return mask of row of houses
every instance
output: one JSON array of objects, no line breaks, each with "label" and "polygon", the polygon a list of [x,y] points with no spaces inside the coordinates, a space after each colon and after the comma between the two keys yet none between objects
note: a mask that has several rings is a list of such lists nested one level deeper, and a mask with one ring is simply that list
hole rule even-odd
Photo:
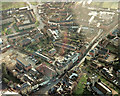
[{"label": "row of houses", "polygon": [[[7,10],[3,10],[2,14],[3,12],[2,17],[3,17],[1,25],[2,24],[6,24],[16,22],[16,26],[17,26],[19,30],[24,30],[30,28],[34,28],[35,27],[35,23],[36,19],[35,21],[33,10],[32,10],[27,7],[24,7],[20,8],[16,8]],[[15,15],[13,17],[13,14],[17,14]],[[24,16],[24,21],[23,19]],[[22,24],[21,22],[22,19]],[[21,16],[23,17],[20,17]]]},{"label": "row of houses", "polygon": [[[22,94],[27,94],[31,92],[40,86],[43,86],[48,83],[50,79],[52,79],[55,75],[56,77],[56,73],[52,68],[48,67],[45,63],[39,64],[41,65],[36,65],[34,69],[33,66],[31,63],[32,62],[30,62],[24,58],[20,56],[19,55],[16,59],[16,64],[14,72],[13,70],[13,75],[20,79],[23,83],[24,82],[21,86],[20,84],[18,91]],[[36,86],[38,87],[35,87]]]},{"label": "row of houses", "polygon": [[54,66],[56,67],[56,72],[57,70],[58,74],[62,74],[67,70],[71,68],[74,64],[74,63],[78,61],[81,55],[79,54],[81,53],[73,53],[73,54],[65,56],[64,59],[65,60],[59,61],[59,60],[55,62]]}]

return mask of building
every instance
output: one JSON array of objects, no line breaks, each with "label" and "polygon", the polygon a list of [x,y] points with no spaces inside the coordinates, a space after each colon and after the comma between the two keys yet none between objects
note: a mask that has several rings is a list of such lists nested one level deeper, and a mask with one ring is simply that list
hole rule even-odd
[{"label": "building", "polygon": [[106,38],[102,40],[99,42],[99,44],[100,46],[105,47],[107,46],[109,42],[108,41]]},{"label": "building", "polygon": [[91,86],[92,90],[96,93],[97,96],[106,95],[108,96],[112,96],[112,92],[106,85],[101,82],[95,82],[94,86]]},{"label": "building", "polygon": [[56,75],[56,72],[51,68],[47,66],[45,65],[47,64],[40,64],[40,65],[36,67],[36,70],[46,76],[51,78]]},{"label": "building", "polygon": [[38,42],[42,39],[40,38],[43,38],[43,34],[41,33],[39,33],[35,35],[34,39]]},{"label": "building", "polygon": [[29,76],[30,75],[24,74],[22,78],[19,78],[24,82],[29,82],[30,83],[35,81]]},{"label": "building", "polygon": [[101,71],[102,74],[107,78],[111,80],[114,78],[113,74],[111,74],[109,70],[107,68],[103,68]]},{"label": "building", "polygon": [[[24,69],[26,71],[30,70],[32,68],[31,64],[22,57],[20,56],[19,55],[16,59],[17,63],[16,65],[16,69],[20,71],[20,70]],[[20,69],[19,70],[19,68],[20,68]]]},{"label": "building", "polygon": [[38,52],[35,52],[34,54],[44,60],[50,63],[52,63],[52,61],[50,60],[51,59],[46,56]]},{"label": "building", "polygon": [[89,66],[92,68],[93,68],[97,70],[101,68],[103,66],[100,64],[97,63],[99,62],[94,62],[96,61],[92,62]]},{"label": "building", "polygon": [[74,53],[73,51],[73,54],[65,56],[64,59],[65,60],[60,61],[56,61],[54,65],[55,67],[56,65],[56,71],[59,73],[57,74],[62,74],[63,73],[73,66],[73,64],[79,60],[80,53]]},{"label": "building", "polygon": [[23,47],[31,43],[31,40],[29,39],[25,39],[21,41],[20,44],[22,47]]},{"label": "building", "polygon": [[10,47],[11,49],[11,45],[8,45],[0,48],[0,54],[2,51],[2,53],[6,52]]},{"label": "building", "polygon": [[8,18],[2,20],[2,25],[14,22],[14,18],[12,17]]},{"label": "building", "polygon": [[55,40],[59,38],[59,34],[58,30],[54,30],[48,29],[48,34],[51,38],[52,35]]},{"label": "building", "polygon": [[117,47],[119,44],[119,39],[120,41],[119,37],[116,37],[110,41],[113,45]]},{"label": "building", "polygon": [[28,82],[24,83],[23,83],[20,88],[20,91],[21,93],[26,95],[27,94],[31,91],[31,84]]},{"label": "building", "polygon": [[109,50],[104,48],[100,48],[102,49],[98,50],[98,54],[101,58],[102,57],[106,58],[109,54]]},{"label": "building", "polygon": [[61,43],[58,42],[54,43],[54,45],[60,47],[70,50],[75,51],[76,49],[76,47],[69,45],[68,45],[64,43]]},{"label": "building", "polygon": [[34,22],[33,24],[31,23],[32,24],[27,25],[29,24],[18,26],[19,31],[20,30],[23,30],[31,28],[34,28],[35,26]]},{"label": "building", "polygon": [[54,56],[56,52],[56,50],[57,49],[53,48],[47,53],[51,56]]},{"label": "building", "polygon": [[12,96],[14,95],[15,96],[21,96],[18,92],[10,91],[6,90],[8,91],[2,92],[2,94],[0,95],[4,96],[8,96],[8,94]]}]

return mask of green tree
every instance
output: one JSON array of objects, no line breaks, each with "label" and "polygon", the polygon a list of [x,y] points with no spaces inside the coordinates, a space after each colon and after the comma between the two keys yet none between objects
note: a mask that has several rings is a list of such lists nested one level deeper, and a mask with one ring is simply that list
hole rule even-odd
[{"label": "green tree", "polygon": [[3,82],[7,84],[9,83],[9,80],[7,78],[3,78]]}]

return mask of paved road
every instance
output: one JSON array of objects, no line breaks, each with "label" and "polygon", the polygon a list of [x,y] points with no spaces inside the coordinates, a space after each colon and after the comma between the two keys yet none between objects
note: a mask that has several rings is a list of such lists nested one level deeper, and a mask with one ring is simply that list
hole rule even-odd
[{"label": "paved road", "polygon": [[28,4],[31,9],[33,9],[34,12],[36,16],[36,18],[39,22],[40,23],[38,27],[38,29],[42,29],[43,28],[45,24],[41,21],[41,17],[38,13],[37,6],[36,5],[32,5],[29,1],[25,0],[27,4]]}]

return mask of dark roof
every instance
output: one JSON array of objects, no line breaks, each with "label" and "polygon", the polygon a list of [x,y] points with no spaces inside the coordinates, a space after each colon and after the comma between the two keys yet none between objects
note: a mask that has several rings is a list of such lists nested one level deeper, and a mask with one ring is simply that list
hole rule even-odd
[{"label": "dark roof", "polygon": [[112,78],[112,75],[111,77],[110,72],[109,74],[106,70],[102,69],[102,73],[106,76],[108,77],[106,78]]},{"label": "dark roof", "polygon": [[111,92],[111,90],[105,85],[101,82],[96,82],[95,85],[96,88],[100,90],[103,94],[107,94],[107,92]]},{"label": "dark roof", "polygon": [[23,83],[21,87],[21,90],[29,86],[29,84],[27,83]]},{"label": "dark roof", "polygon": [[16,63],[16,68],[19,68],[17,69],[22,70],[22,67],[17,64]]},{"label": "dark roof", "polygon": [[54,75],[55,73],[55,71],[47,66],[45,65],[47,64],[40,64],[37,68],[36,66],[36,70],[44,74],[45,75],[49,76],[50,77]]},{"label": "dark roof", "polygon": [[89,64],[94,67],[96,67],[98,66],[94,63]]},{"label": "dark roof", "polygon": [[25,39],[21,41],[20,44],[24,45],[28,45],[27,44],[31,43],[31,40],[29,39]]},{"label": "dark roof", "polygon": [[105,55],[108,51],[108,49],[102,48],[100,48],[102,49],[97,52],[100,54]]},{"label": "dark roof", "polygon": [[62,43],[55,42],[57,43],[54,44],[62,47],[64,47],[62,46],[72,49],[77,49],[73,46]]}]

